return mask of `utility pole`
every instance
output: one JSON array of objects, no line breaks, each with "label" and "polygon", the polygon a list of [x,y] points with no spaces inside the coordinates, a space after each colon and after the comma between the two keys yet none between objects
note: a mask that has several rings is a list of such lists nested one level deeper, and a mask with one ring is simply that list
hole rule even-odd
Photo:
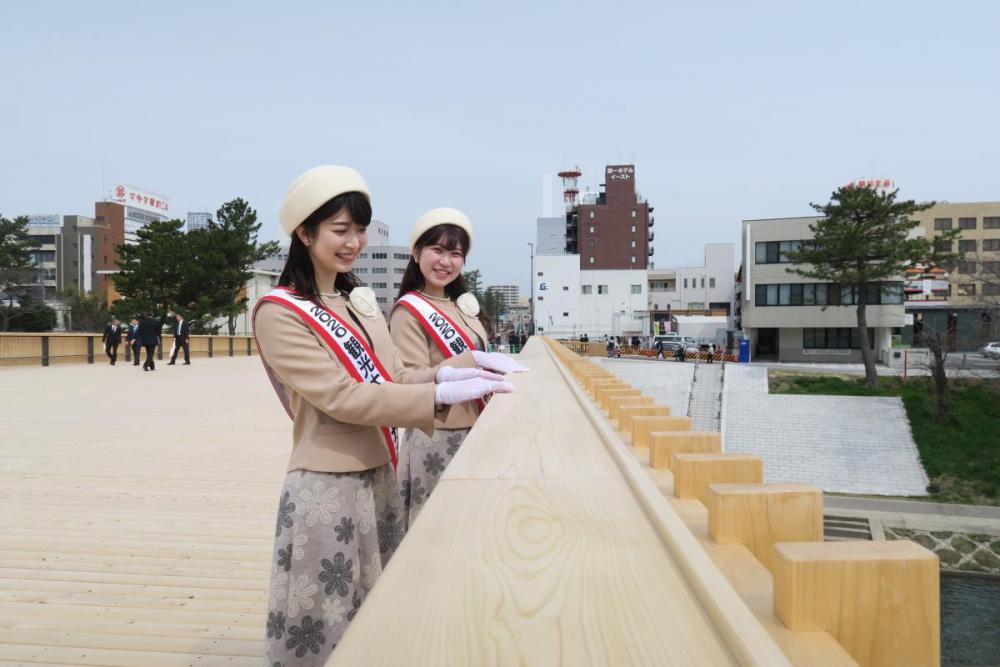
[{"label": "utility pole", "polygon": [[535,276],[534,265],[534,242],[527,242],[530,248],[530,306],[529,335],[533,335],[535,332],[535,310],[534,287],[534,280]]}]

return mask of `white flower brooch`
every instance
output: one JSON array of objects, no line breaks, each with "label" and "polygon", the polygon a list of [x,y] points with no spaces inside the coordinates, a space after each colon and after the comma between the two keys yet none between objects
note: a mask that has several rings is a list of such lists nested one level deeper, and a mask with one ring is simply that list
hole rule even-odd
[{"label": "white flower brooch", "polygon": [[461,295],[457,298],[456,303],[461,312],[467,316],[472,317],[477,317],[480,311],[480,305],[475,295],[469,291]]},{"label": "white flower brooch", "polygon": [[365,287],[354,287],[350,293],[349,300],[353,307],[362,315],[367,318],[374,318],[378,313],[378,306],[376,297],[374,292],[371,288]]}]

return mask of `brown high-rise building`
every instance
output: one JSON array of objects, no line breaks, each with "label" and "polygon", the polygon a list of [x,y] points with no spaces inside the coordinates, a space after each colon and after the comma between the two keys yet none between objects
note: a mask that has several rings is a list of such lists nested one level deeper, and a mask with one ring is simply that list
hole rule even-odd
[{"label": "brown high-rise building", "polygon": [[118,271],[117,261],[119,257],[115,247],[125,243],[125,206],[115,202],[95,202],[95,213],[96,225],[99,231],[97,244],[99,251],[97,259],[98,279],[96,290],[105,295],[110,303],[118,296],[113,291],[113,274]]},{"label": "brown high-rise building", "polygon": [[653,254],[652,246],[653,207],[637,195],[635,187],[635,165],[608,165],[605,170],[605,181],[595,201],[586,201],[567,211],[566,237],[567,241],[566,252],[580,254],[580,270],[627,269],[648,269],[648,257]]}]

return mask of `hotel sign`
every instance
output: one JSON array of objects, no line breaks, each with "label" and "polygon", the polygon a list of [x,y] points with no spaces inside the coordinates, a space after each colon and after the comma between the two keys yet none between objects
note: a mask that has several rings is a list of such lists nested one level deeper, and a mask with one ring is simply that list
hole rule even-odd
[{"label": "hotel sign", "polygon": [[169,200],[162,195],[146,191],[127,185],[119,184],[114,187],[109,197],[110,201],[145,210],[161,216],[167,215],[169,208]]}]

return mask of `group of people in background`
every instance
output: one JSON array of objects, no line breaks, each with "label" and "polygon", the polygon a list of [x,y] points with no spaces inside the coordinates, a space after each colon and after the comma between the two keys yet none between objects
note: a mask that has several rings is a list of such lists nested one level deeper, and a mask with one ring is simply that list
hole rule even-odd
[{"label": "group of people in background", "polygon": [[[145,360],[142,364],[144,371],[155,371],[155,350],[161,343],[163,325],[161,321],[153,318],[151,314],[145,313],[141,320],[137,317],[133,317],[127,329],[122,326],[118,317],[114,316],[103,332],[102,341],[110,365],[115,366],[118,355],[118,348],[121,344],[123,332],[133,361],[133,366],[139,366],[142,349],[145,350]],[[183,349],[185,365],[190,365],[190,352],[189,348],[190,326],[183,316],[178,314],[175,321],[171,326],[173,342],[167,365],[174,365],[179,352]]]}]

